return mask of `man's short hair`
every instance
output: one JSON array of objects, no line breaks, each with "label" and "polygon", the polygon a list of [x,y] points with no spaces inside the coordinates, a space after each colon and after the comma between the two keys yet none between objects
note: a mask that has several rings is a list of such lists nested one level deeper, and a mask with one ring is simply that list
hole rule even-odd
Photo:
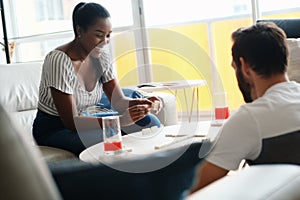
[{"label": "man's short hair", "polygon": [[284,31],[272,22],[261,22],[251,26],[247,28],[241,28],[237,30],[232,33],[232,39],[234,43],[232,47],[232,54],[233,60],[238,68],[241,66],[240,57],[244,58],[245,62],[249,63],[252,69],[258,74],[266,78],[271,76],[271,75],[284,73],[286,71],[288,60],[288,56],[289,54],[286,39],[286,35]]}]

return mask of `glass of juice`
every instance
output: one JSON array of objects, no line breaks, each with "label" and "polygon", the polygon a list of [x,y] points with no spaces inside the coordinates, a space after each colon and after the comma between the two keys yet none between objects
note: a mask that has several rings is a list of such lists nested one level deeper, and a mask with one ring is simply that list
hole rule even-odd
[{"label": "glass of juice", "polygon": [[217,92],[213,94],[214,112],[214,120],[221,123],[229,117],[229,111],[227,99],[227,92]]},{"label": "glass of juice", "polygon": [[103,135],[104,150],[105,154],[112,155],[113,155],[122,151],[122,138],[120,124],[119,120],[119,116],[104,116],[106,117],[102,117]]}]

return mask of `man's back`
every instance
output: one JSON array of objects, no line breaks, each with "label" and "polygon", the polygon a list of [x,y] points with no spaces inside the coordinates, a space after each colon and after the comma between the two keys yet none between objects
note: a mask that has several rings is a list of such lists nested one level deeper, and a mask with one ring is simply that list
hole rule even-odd
[{"label": "man's back", "polygon": [[268,89],[264,95],[252,103],[248,105],[250,113],[256,120],[256,125],[260,134],[259,140],[261,140],[259,154],[257,158],[252,160],[246,160],[250,164],[280,163],[291,163],[300,164],[300,149],[298,145],[300,141],[300,85],[295,82],[284,82],[275,85]]},{"label": "man's back", "polygon": [[[295,132],[300,130],[300,99],[300,84],[293,82],[284,82],[271,86],[263,96],[252,102],[244,105],[233,115],[224,126],[221,132],[215,147],[207,159],[210,162],[222,166],[226,169],[231,170],[237,169],[241,160],[247,159],[250,164],[269,163],[300,163],[300,148],[295,144],[300,142],[300,134]],[[286,155],[294,155],[287,160]],[[282,156],[278,156],[280,151]],[[287,149],[286,145],[290,146]]]}]

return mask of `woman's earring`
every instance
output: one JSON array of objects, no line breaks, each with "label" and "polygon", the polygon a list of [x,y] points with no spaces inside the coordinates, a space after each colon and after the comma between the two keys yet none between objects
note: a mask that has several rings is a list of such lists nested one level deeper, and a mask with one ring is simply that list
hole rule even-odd
[{"label": "woman's earring", "polygon": [[78,38],[81,38],[81,35],[78,35]]}]

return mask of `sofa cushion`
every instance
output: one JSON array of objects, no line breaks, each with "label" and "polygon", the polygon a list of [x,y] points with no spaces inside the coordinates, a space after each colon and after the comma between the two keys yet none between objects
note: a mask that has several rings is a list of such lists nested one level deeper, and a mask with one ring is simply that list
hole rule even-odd
[{"label": "sofa cushion", "polygon": [[68,151],[62,149],[46,146],[39,146],[39,150],[41,151],[43,159],[48,163],[53,162],[70,159],[76,159],[77,157],[72,153]]},{"label": "sofa cushion", "polygon": [[36,109],[38,100],[38,89],[41,76],[42,66],[42,62],[34,62],[30,63],[4,64],[0,65],[0,85],[2,86],[0,92],[0,102],[9,112],[14,111],[20,111]]},{"label": "sofa cushion", "polygon": [[37,109],[32,109],[34,110],[27,110],[18,112],[16,111],[10,112],[9,114],[12,120],[21,127],[22,128],[20,128],[23,133],[32,143],[33,144],[35,144],[35,142],[32,135],[32,126],[34,119],[36,115]]},{"label": "sofa cushion", "polygon": [[31,130],[34,118],[35,118],[38,100],[38,89],[41,75],[42,67],[42,62],[32,62],[30,63],[4,64],[0,64],[0,83],[1,87],[0,94],[0,102],[5,108],[9,113],[11,118],[20,126],[22,131],[26,137],[28,137],[32,144],[34,140],[31,134]]},{"label": "sofa cushion", "polygon": [[288,38],[287,40],[290,53],[289,62],[287,70],[290,81],[291,80],[295,81],[300,82],[300,44],[300,38]]}]

